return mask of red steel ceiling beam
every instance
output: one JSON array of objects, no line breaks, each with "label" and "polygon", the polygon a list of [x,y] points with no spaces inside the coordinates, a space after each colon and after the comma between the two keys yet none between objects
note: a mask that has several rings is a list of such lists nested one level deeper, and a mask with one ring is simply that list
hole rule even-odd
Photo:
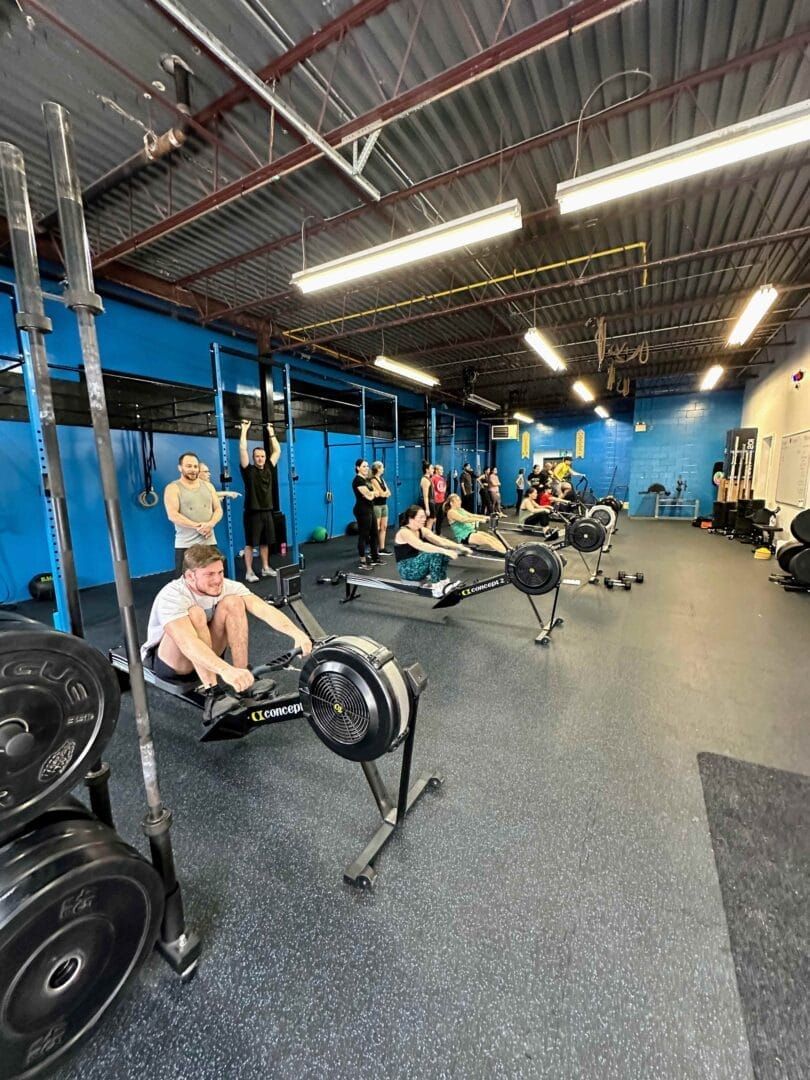
[{"label": "red steel ceiling beam", "polygon": [[[547,45],[637,0],[576,0],[569,5],[453,67],[332,130],[323,137],[330,145],[339,148],[463,87],[475,82]],[[112,261],[142,248],[225,205],[265,186],[274,179],[297,170],[320,158],[319,150],[309,144],[298,148],[230,183],[193,204],[98,254],[93,262],[97,269]]]},{"label": "red steel ceiling beam", "polygon": [[[347,32],[360,26],[372,17],[384,11],[394,0],[361,0],[256,72],[257,76],[266,82],[280,79],[298,65],[309,59],[343,37]],[[250,96],[244,87],[236,86],[200,110],[194,118],[200,123],[206,124],[223,113],[232,110]]]},{"label": "red steel ceiling beam", "polygon": [[[687,76],[635,98],[609,107],[594,116],[583,118],[582,131],[599,126],[614,118],[692,90],[705,83],[719,79],[732,72],[743,69],[793,49],[802,49],[810,43],[810,28],[771,43],[708,69]],[[514,157],[553,143],[575,133],[578,121],[572,121],[421,181],[409,187],[387,194],[374,206],[379,210],[405,199],[413,198],[489,167],[493,167]],[[280,249],[300,240],[300,229],[178,279],[178,284],[186,285],[202,278],[231,268],[243,262]],[[368,213],[369,207],[361,205],[328,219],[322,219],[308,226],[306,232],[307,239],[344,224]]]},{"label": "red steel ceiling beam", "polygon": [[[190,30],[170,12],[165,11],[159,0],[146,0],[150,5],[188,39],[195,48],[201,49],[211,62],[244,89],[248,98],[252,98],[265,111],[273,111],[271,106],[242,78],[229,67],[209,44]],[[364,191],[360,180],[350,176],[334,162],[326,157],[325,162],[333,171],[339,180],[354,192],[360,186],[360,195],[366,204],[371,204],[371,197]],[[278,115],[277,120],[280,126],[297,144],[307,144],[309,140],[284,118]],[[286,52],[280,59],[286,57]]]},{"label": "red steel ceiling beam", "polygon": [[[110,281],[188,310],[201,320],[209,315],[215,320],[223,304],[202,294],[181,288],[162,278],[136,268],[119,264],[110,264],[99,277],[99,281]],[[37,251],[40,258],[62,265],[62,255],[58,245],[48,237],[40,234],[37,238]],[[266,330],[268,324],[257,318],[245,316],[240,318],[227,320],[231,325],[257,335]],[[6,219],[0,215],[0,234],[7,226]]]},{"label": "red steel ceiling beam", "polygon": [[156,89],[152,83],[145,82],[100,48],[94,44],[78,31],[37,0],[25,0],[25,9],[34,12],[57,28],[63,36],[73,41],[158,103],[182,122],[190,126],[200,138],[216,147],[218,151],[244,166],[252,165],[251,159],[233,150],[198,121],[196,117],[191,117],[174,102]]},{"label": "red steel ceiling beam", "polygon": [[574,289],[608,280],[615,277],[649,272],[682,262],[732,254],[741,251],[804,239],[810,236],[810,225],[775,233],[729,242],[696,251],[682,253],[640,263],[629,264],[623,267],[599,272],[565,281],[548,283],[538,286],[431,311],[346,330],[321,337],[297,342],[277,348],[275,352],[285,352],[308,347],[316,347],[336,341],[401,326],[414,324],[533,297],[567,289]]}]

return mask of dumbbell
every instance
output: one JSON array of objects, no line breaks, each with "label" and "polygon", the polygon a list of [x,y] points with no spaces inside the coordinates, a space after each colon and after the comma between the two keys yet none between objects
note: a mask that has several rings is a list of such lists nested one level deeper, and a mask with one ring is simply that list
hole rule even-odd
[{"label": "dumbbell", "polygon": [[628,581],[640,584],[644,583],[644,572],[637,572],[633,574],[620,570],[618,573],[618,578],[623,581]]},{"label": "dumbbell", "polygon": [[631,581],[623,578],[612,578],[604,577],[604,586],[609,589],[620,588],[629,591],[632,586]]}]

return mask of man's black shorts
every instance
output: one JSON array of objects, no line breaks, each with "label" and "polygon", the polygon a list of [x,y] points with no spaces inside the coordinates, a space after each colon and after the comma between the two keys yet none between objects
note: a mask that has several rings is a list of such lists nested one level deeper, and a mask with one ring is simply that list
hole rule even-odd
[{"label": "man's black shorts", "polygon": [[168,665],[158,656],[157,647],[148,650],[144,662],[144,666],[149,668],[157,677],[166,682],[179,683],[191,682],[195,680],[200,681],[195,671],[185,674],[180,674]]},{"label": "man's black shorts", "polygon": [[[199,684],[199,677],[195,670],[185,674],[178,673],[161,659],[158,654],[157,646],[148,651],[144,660],[144,666],[150,669],[162,681],[181,684],[186,683]],[[224,658],[224,651],[219,658]]]},{"label": "man's black shorts", "polygon": [[253,547],[264,545],[270,546],[274,545],[276,539],[272,511],[263,511],[246,511],[243,516],[244,529],[247,546]]}]

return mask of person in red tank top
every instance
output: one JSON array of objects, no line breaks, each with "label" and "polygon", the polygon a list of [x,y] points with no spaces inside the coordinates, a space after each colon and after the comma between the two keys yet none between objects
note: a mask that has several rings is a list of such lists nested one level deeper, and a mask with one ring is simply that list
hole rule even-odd
[{"label": "person in red tank top", "polygon": [[435,527],[435,532],[440,536],[444,521],[445,503],[447,496],[448,485],[441,465],[434,465],[434,471],[430,481],[433,489],[433,500],[435,504],[435,512],[436,516]]}]

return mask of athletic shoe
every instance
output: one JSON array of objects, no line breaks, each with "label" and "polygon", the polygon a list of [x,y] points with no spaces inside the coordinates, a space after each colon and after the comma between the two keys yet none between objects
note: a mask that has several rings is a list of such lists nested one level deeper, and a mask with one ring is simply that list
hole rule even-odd
[{"label": "athletic shoe", "polygon": [[366,571],[371,569],[371,563],[365,560],[361,560],[358,566],[358,569]]},{"label": "athletic shoe", "polygon": [[391,550],[383,548],[379,549],[379,555],[384,556],[389,556],[393,554]]},{"label": "athletic shoe", "polygon": [[438,582],[432,584],[431,588],[432,594],[434,598],[441,598],[444,594],[445,591],[451,583],[449,578],[445,578]]},{"label": "athletic shoe", "polygon": [[261,570],[261,577],[263,578],[273,576],[275,576],[275,572],[272,568],[268,567],[263,567]]},{"label": "athletic shoe", "polygon": [[379,558],[375,559],[371,559],[371,565],[374,566],[382,565],[382,560]]},{"label": "athletic shoe", "polygon": [[251,570],[246,573],[245,578],[246,582],[250,583],[254,583],[259,580],[258,576]]}]

